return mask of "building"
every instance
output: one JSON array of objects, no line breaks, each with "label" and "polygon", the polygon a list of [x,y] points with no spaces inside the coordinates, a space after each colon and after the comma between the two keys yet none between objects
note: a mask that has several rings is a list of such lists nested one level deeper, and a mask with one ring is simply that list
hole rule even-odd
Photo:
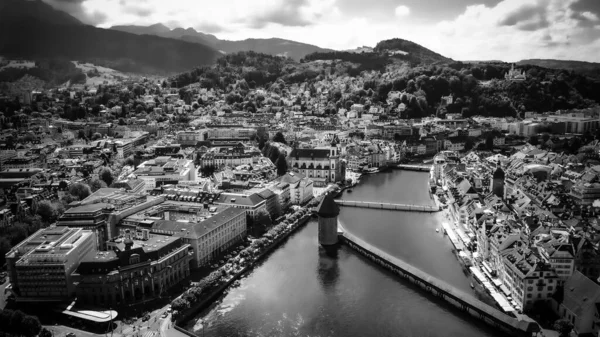
[{"label": "building", "polygon": [[121,306],[128,305],[156,298],[172,287],[178,284],[189,276],[191,255],[189,251],[190,246],[184,243],[180,237],[152,234],[147,230],[134,233],[127,231],[124,235],[107,242],[108,251],[102,251],[88,256],[82,260],[72,277],[77,283],[76,291],[78,302],[84,304],[115,308]]},{"label": "building", "polygon": [[342,163],[339,158],[339,150],[334,145],[326,148],[309,148],[301,149],[297,148],[293,149],[290,155],[290,163],[289,167],[311,179],[316,187],[322,187],[326,186],[330,183],[338,182],[343,180],[345,175],[345,170]]},{"label": "building", "polygon": [[253,157],[252,154],[243,152],[239,153],[228,151],[221,151],[216,153],[210,152],[203,154],[200,161],[200,167],[212,167],[219,168],[225,166],[235,167],[242,165],[251,165],[253,161]]},{"label": "building", "polygon": [[153,190],[155,188],[167,184],[176,184],[182,181],[196,181],[196,170],[193,161],[185,159],[179,159],[168,157],[157,157],[157,158],[144,162],[138,166],[138,168],[132,175],[144,181],[145,189],[147,191]]},{"label": "building", "polygon": [[522,71],[520,71],[514,68],[514,64],[513,63],[510,70],[505,75],[505,79],[508,81],[521,82],[526,80],[526,74]]},{"label": "building", "polygon": [[259,196],[255,193],[250,194],[250,195],[234,193],[222,193],[215,201],[214,199],[214,204],[220,205],[229,206],[236,208],[244,209],[249,217],[253,219],[257,218],[260,212],[267,212],[267,202],[263,198]]},{"label": "building", "polygon": [[516,241],[512,247],[501,252],[501,256],[503,264],[501,270],[501,278],[504,285],[508,288],[513,299],[525,311],[531,309],[536,301],[548,302],[556,291],[560,280],[558,276],[550,265],[538,257],[521,241]]},{"label": "building", "polygon": [[198,142],[202,142],[208,140],[209,132],[205,129],[201,129],[203,130],[187,131],[179,132],[177,135],[177,142],[182,146],[196,146]]},{"label": "building", "polygon": [[181,237],[186,244],[189,244],[193,252],[191,263],[192,267],[197,267],[209,264],[212,259],[216,258],[223,252],[237,244],[246,238],[247,232],[247,218],[246,211],[242,208],[228,207],[222,211],[198,223],[179,221],[157,220],[153,225],[151,229],[152,233],[156,233]]},{"label": "building", "polygon": [[313,197],[313,181],[307,178],[302,174],[291,172],[289,172],[284,175],[280,177],[278,177],[276,181],[289,184],[290,203],[294,205],[302,205],[310,201]]},{"label": "building", "polygon": [[555,312],[561,317],[569,321],[573,324],[574,330],[578,335],[600,336],[600,285],[591,280],[577,270],[572,276],[567,279],[562,290],[558,292],[552,304]]},{"label": "building", "polygon": [[339,207],[336,203],[333,194],[326,194],[317,207],[318,223],[318,238],[321,245],[327,246],[336,244],[338,240],[338,216],[340,211]]},{"label": "building", "polygon": [[6,255],[8,272],[12,292],[16,297],[16,301],[29,301],[33,302],[56,301],[60,302],[68,301],[76,296],[75,285],[71,275],[82,260],[95,255],[97,251],[95,234],[91,231],[78,228],[56,227],[49,227],[39,230],[9,251]]},{"label": "building", "polygon": [[490,190],[497,196],[500,198],[504,198],[504,193],[505,175],[504,171],[498,166],[493,175],[491,182]]},{"label": "building", "polygon": [[547,117],[547,121],[552,122],[561,122],[565,123],[565,133],[583,134],[588,131],[592,133],[596,131],[600,127],[600,122],[597,118],[586,116],[580,113],[568,113],[570,114],[551,115]]},{"label": "building", "polygon": [[73,207],[64,212],[57,222],[57,226],[60,227],[79,228],[91,231],[95,234],[96,243],[95,248],[98,250],[105,250],[105,242],[110,239],[112,235],[109,231],[109,227],[107,224],[108,215],[115,210],[114,205],[103,203],[95,203],[91,204]]},{"label": "building", "polygon": [[600,199],[600,183],[588,183],[581,181],[579,181],[571,187],[571,189],[569,193],[575,202],[581,205],[589,205],[593,204],[595,199]]}]

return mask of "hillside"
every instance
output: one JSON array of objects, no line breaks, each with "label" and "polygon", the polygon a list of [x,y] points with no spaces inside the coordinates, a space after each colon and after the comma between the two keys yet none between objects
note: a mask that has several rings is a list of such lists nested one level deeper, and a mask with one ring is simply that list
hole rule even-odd
[{"label": "hillside", "polygon": [[180,39],[188,42],[199,43],[207,45],[217,49],[217,44],[219,41],[214,35],[206,34],[197,31],[192,28],[185,29],[181,28],[171,29],[162,24],[157,24],[149,26],[138,26],[132,25],[114,26],[109,29],[126,32],[139,35],[154,35],[167,38]]},{"label": "hillside", "polygon": [[237,41],[223,40],[218,39],[216,36],[199,32],[192,28],[176,28],[172,30],[161,24],[156,24],[149,26],[114,26],[109,29],[141,35],[152,35],[183,40],[189,42],[204,44],[209,46],[217,50],[227,53],[233,53],[243,51],[252,51],[272,55],[276,55],[289,57],[298,60],[311,53],[318,52],[324,52],[329,50],[312,45],[278,38],[262,39],[249,39]]},{"label": "hillside", "polygon": [[[111,30],[101,29],[90,26],[48,24],[34,21],[33,22],[5,23],[0,23],[0,54],[12,58],[42,59],[49,58],[58,58],[88,62],[127,72],[159,73],[165,74],[183,71],[201,65],[212,64],[216,59],[218,55],[217,51],[207,46],[178,40],[146,35],[137,35]],[[16,30],[20,34],[13,34]]]},{"label": "hillside", "polygon": [[0,0],[0,23],[4,24],[36,21],[50,24],[73,25],[83,25],[83,23],[66,13],[55,9],[49,5],[39,0],[28,1],[20,0]]},{"label": "hillside", "polygon": [[419,60],[423,63],[429,64],[438,62],[445,63],[453,62],[453,60],[443,56],[414,42],[397,38],[395,39],[385,40],[378,43],[373,50],[374,52],[378,52],[399,53],[403,55],[411,56]]}]

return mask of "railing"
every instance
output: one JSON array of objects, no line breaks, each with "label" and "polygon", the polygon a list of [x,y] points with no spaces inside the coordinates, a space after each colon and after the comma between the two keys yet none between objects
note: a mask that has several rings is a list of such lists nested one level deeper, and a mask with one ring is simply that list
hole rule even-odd
[{"label": "railing", "polygon": [[392,203],[374,202],[359,201],[345,200],[335,200],[336,203],[341,206],[358,207],[376,209],[395,210],[402,211],[425,212],[435,212],[440,211],[439,206],[425,205],[399,204]]},{"label": "railing", "polygon": [[511,336],[532,336],[540,331],[540,327],[535,321],[518,319],[507,315],[500,311],[453,287],[447,283],[432,276],[411,265],[376,248],[350,233],[340,226],[340,239],[349,246],[368,258],[379,264],[385,268],[419,286],[428,292],[443,299],[450,304],[469,314],[474,317]]}]

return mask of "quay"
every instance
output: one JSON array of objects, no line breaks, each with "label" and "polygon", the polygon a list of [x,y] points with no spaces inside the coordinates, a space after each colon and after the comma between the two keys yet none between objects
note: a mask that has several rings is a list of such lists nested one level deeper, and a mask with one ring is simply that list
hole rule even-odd
[{"label": "quay", "polygon": [[417,285],[429,293],[442,299],[466,313],[511,336],[537,336],[541,331],[540,326],[534,321],[525,316],[520,316],[521,320],[508,315],[495,308],[490,306],[442,281],[399,259],[392,256],[351,234],[340,225],[338,225],[338,235],[341,242],[346,244],[364,256],[397,275]]},{"label": "quay", "polygon": [[441,210],[439,206],[425,205],[396,204],[394,203],[372,202],[361,201],[343,200],[336,199],[335,202],[340,206],[357,207],[375,209],[394,210],[401,211],[424,212],[437,212]]},{"label": "quay", "polygon": [[417,171],[424,171],[428,172],[431,170],[432,166],[428,165],[413,165],[399,164],[395,166],[395,168],[404,170]]}]

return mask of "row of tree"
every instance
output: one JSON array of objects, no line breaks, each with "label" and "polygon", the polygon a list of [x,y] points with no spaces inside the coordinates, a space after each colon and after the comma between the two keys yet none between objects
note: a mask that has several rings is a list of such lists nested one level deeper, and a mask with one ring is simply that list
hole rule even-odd
[{"label": "row of tree", "polygon": [[18,310],[15,311],[11,310],[5,309],[0,311],[0,336],[15,337],[35,337],[39,335],[39,337],[48,337],[52,335],[46,328],[42,329],[41,323],[37,317],[25,314]]}]

